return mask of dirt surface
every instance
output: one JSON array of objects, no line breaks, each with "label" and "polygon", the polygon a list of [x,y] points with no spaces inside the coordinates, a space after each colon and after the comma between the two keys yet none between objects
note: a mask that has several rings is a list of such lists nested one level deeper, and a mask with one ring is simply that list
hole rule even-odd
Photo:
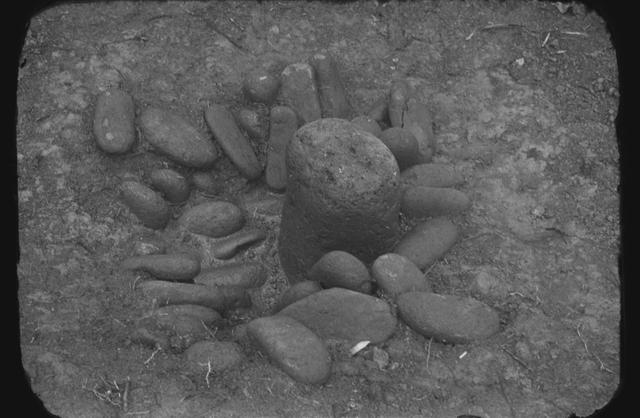
[{"label": "dirt surface", "polygon": [[[399,416],[454,417],[465,413],[485,417],[562,417],[588,414],[607,403],[619,384],[618,328],[620,316],[617,262],[619,239],[618,154],[614,125],[618,101],[616,57],[602,18],[576,4],[564,11],[553,3],[476,1],[461,2],[351,3],[229,1],[225,2],[124,2],[59,5],[33,17],[24,46],[19,76],[17,137],[20,262],[18,268],[22,359],[33,389],[51,412],[64,417],[106,417]],[[269,56],[292,62],[305,61],[321,47],[334,53],[352,104],[361,113],[386,92],[394,77],[409,77],[433,111],[438,147],[435,161],[453,164],[466,174],[464,190],[474,201],[471,211],[452,220],[462,227],[463,239],[428,272],[436,292],[473,296],[500,311],[501,333],[474,345],[444,345],[424,339],[401,324],[391,340],[351,357],[343,347],[331,347],[334,363],[331,379],[323,386],[307,386],[293,381],[247,344],[241,344],[245,358],[240,368],[208,378],[185,371],[182,354],[151,350],[128,341],[135,320],[149,308],[133,289],[137,276],[118,267],[140,237],[160,236],[173,248],[208,249],[209,241],[169,232],[154,233],[143,227],[116,196],[116,187],[125,177],[145,180],[152,168],[172,167],[187,175],[190,171],[173,165],[141,140],[131,154],[113,158],[97,150],[91,127],[95,97],[104,86],[120,84],[133,95],[139,108],[150,103],[177,110],[205,132],[202,107],[213,100],[235,109],[242,104],[241,74]],[[268,283],[253,293],[254,309],[230,315],[215,338],[231,340],[230,327],[267,312],[288,285],[277,263],[276,244],[279,220],[258,204],[248,223],[270,229],[265,243],[242,254],[240,259],[265,261],[269,271]],[[221,199],[268,198],[263,180],[248,184],[224,156],[213,169]],[[252,141],[262,162],[265,158],[265,141]],[[209,198],[194,192],[188,204]]]}]

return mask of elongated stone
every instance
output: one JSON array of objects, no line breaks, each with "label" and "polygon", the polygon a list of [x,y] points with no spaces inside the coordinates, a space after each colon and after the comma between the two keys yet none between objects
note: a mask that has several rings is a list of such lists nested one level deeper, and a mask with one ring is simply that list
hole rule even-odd
[{"label": "elongated stone", "polygon": [[247,333],[261,350],[281,369],[296,381],[309,384],[322,384],[329,378],[331,370],[331,358],[323,341],[309,329],[297,321],[287,316],[274,316],[255,319],[248,324]]},{"label": "elongated stone", "polygon": [[142,111],[138,119],[138,123],[147,141],[156,149],[177,163],[188,167],[199,168],[206,168],[211,167],[217,158],[217,151],[213,142],[192,125],[191,123],[174,112],[167,110],[149,107]]},{"label": "elongated stone", "polygon": [[289,305],[280,311],[278,315],[290,316],[303,324],[325,340],[330,339],[356,343],[362,341],[369,341],[374,344],[385,341],[394,333],[397,321],[388,304],[384,301],[372,296],[346,289],[336,287],[314,293]]},{"label": "elongated stone", "polygon": [[438,341],[452,343],[469,343],[475,340],[486,338],[499,331],[499,316],[493,309],[481,302],[472,298],[449,295],[444,295],[427,292],[409,292],[401,295],[397,299],[400,316],[410,327],[427,338],[433,338]]},{"label": "elongated stone", "polygon": [[188,199],[190,192],[190,188],[189,183],[186,178],[176,171],[168,169],[158,169],[151,172],[150,179],[152,186],[161,192],[167,201],[174,203],[181,203]]},{"label": "elongated stone", "polygon": [[409,259],[417,266],[422,269],[431,264],[443,256],[456,242],[459,234],[458,227],[446,218],[441,217],[431,219],[419,224],[410,231],[402,238],[393,251],[393,253],[399,254]]},{"label": "elongated stone", "polygon": [[97,99],[94,114],[93,131],[98,147],[105,152],[112,154],[122,154],[127,152],[132,148],[136,141],[135,118],[135,107],[133,99],[128,93],[118,89],[111,89],[101,94]]},{"label": "elongated stone", "polygon": [[431,291],[431,287],[429,282],[419,268],[407,258],[397,254],[389,253],[381,256],[376,259],[371,268],[371,273],[373,278],[380,288],[389,296],[394,299],[401,294],[411,291]]},{"label": "elongated stone", "polygon": [[359,116],[352,119],[351,122],[357,126],[365,131],[370,133],[379,138],[382,133],[382,131],[379,125],[375,120],[368,116]]},{"label": "elongated stone", "polygon": [[269,145],[267,157],[266,176],[266,182],[270,188],[280,191],[286,188],[287,175],[286,162],[286,148],[293,137],[298,127],[297,117],[294,111],[285,106],[276,106],[271,109],[270,118],[270,124]]},{"label": "elongated stone", "polygon": [[248,229],[236,233],[224,238],[214,244],[212,251],[214,258],[226,260],[233,257],[243,250],[258,242],[263,240],[266,238],[266,234],[263,230],[257,229]]},{"label": "elongated stone", "polygon": [[205,119],[209,127],[215,138],[221,146],[228,157],[236,166],[242,175],[250,180],[260,177],[262,172],[262,168],[250,144],[236,124],[233,114],[223,106],[218,104],[211,104],[205,111]]},{"label": "elongated stone", "polygon": [[401,181],[404,186],[442,187],[455,187],[463,184],[465,180],[460,171],[456,170],[453,166],[439,163],[425,163],[412,166],[408,168],[401,173]]},{"label": "elongated stone", "polygon": [[298,124],[302,125],[321,118],[322,116],[313,67],[305,63],[295,63],[287,66],[283,71],[281,77],[282,82],[281,87],[281,95],[284,103],[289,107],[295,111],[298,117]]},{"label": "elongated stone", "polygon": [[352,117],[353,110],[348,100],[347,94],[337,68],[336,62],[330,54],[326,53],[317,53],[311,58],[310,63],[313,67],[315,71],[316,84],[318,88],[320,104],[323,118],[337,118],[348,119]]},{"label": "elongated stone", "polygon": [[337,287],[341,287],[365,293],[370,293],[371,289],[371,279],[367,268],[362,262],[352,255],[343,251],[331,251],[323,256],[313,265],[308,274],[310,280],[318,281],[324,288]]},{"label": "elongated stone", "polygon": [[194,255],[183,253],[175,254],[160,254],[130,257],[122,263],[122,268],[129,270],[141,270],[150,274],[159,279],[165,280],[188,281],[194,278],[200,271],[200,260]]},{"label": "elongated stone", "polygon": [[406,109],[406,103],[410,95],[410,87],[405,80],[396,80],[392,82],[389,93],[388,104],[388,115],[392,127],[403,127],[403,116]]},{"label": "elongated stone", "polygon": [[418,186],[406,188],[402,198],[401,211],[410,218],[421,218],[454,215],[468,210],[472,203],[465,193],[451,188],[424,187]]},{"label": "elongated stone", "polygon": [[282,295],[273,310],[274,313],[278,312],[289,305],[314,293],[318,292],[323,289],[318,281],[306,280],[297,283],[288,288]]},{"label": "elongated stone", "polygon": [[157,306],[175,305],[184,304],[191,304],[204,306],[220,312],[234,308],[250,306],[251,301],[244,289],[236,287],[220,286],[207,286],[198,284],[180,283],[156,280],[149,280],[138,285],[144,296],[154,301]]},{"label": "elongated stone", "polygon": [[240,263],[235,263],[218,266],[201,271],[199,275],[194,278],[194,283],[210,286],[232,286],[244,288],[254,288],[262,286],[265,282],[267,278],[267,273],[262,263],[254,262],[242,262]]}]

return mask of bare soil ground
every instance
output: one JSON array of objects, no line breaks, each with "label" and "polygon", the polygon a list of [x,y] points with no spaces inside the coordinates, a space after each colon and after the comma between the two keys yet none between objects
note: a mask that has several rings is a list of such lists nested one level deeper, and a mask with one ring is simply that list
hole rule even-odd
[{"label": "bare soil ground", "polygon": [[[370,0],[350,3],[229,1],[225,2],[119,2],[57,5],[33,17],[24,46],[18,84],[17,141],[20,263],[18,267],[21,345],[24,366],[33,389],[51,412],[64,417],[119,417],[396,416],[453,417],[464,414],[486,417],[562,417],[588,414],[608,403],[619,383],[619,239],[618,153],[614,124],[619,100],[615,53],[603,20],[576,3],[566,11],[552,3],[479,1],[457,2],[424,1],[379,4]],[[131,155],[109,157],[97,150],[91,129],[94,99],[100,87],[121,81],[140,106],[153,104],[183,109],[187,117],[204,130],[202,107],[212,100],[236,108],[244,104],[240,90],[241,74],[267,57],[280,57],[289,62],[304,61],[320,48],[327,48],[339,61],[340,71],[354,107],[361,112],[387,92],[393,77],[409,77],[432,109],[439,148],[435,161],[455,164],[469,179],[463,189],[474,201],[470,212],[453,220],[463,227],[463,240],[428,272],[437,292],[474,296],[500,311],[502,326],[499,335],[475,345],[457,346],[429,342],[401,324],[393,338],[380,346],[390,357],[380,368],[369,348],[353,358],[336,351],[332,376],[324,386],[306,386],[293,381],[248,345],[243,346],[246,359],[239,369],[208,377],[186,373],[182,356],[129,343],[132,324],[148,308],[132,288],[137,276],[118,269],[137,238],[151,235],[117,198],[115,189],[125,175],[143,177],[153,168],[172,165],[141,141]],[[253,311],[228,318],[229,326],[266,313],[287,285],[276,258],[277,218],[256,212],[248,215],[251,223],[269,228],[266,243],[243,254],[242,259],[265,261],[270,273],[267,284],[253,293]],[[265,196],[263,182],[247,183],[224,156],[213,170],[221,186],[218,197],[234,200],[246,195]],[[187,240],[173,245],[199,247],[203,243]],[[264,162],[265,143],[253,143]],[[216,338],[231,339],[228,328],[219,330]],[[192,200],[207,198],[194,192]]]}]

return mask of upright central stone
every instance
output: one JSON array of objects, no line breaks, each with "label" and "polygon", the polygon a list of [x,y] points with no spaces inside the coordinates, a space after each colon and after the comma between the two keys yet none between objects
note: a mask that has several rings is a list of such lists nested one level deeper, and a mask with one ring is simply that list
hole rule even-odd
[{"label": "upright central stone", "polygon": [[399,237],[399,168],[391,152],[378,138],[358,128],[347,120],[330,118],[317,120],[300,127],[290,142],[286,151],[287,179],[286,199],[283,207],[279,241],[279,253],[281,264],[291,284],[306,279],[308,270],[324,254],[333,250],[341,250],[351,253],[366,263],[372,262],[378,256],[391,250]]}]

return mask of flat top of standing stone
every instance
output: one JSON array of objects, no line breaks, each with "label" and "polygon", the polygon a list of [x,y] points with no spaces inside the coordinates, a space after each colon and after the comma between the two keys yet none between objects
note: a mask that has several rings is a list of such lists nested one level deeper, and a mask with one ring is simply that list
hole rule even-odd
[{"label": "flat top of standing stone", "polygon": [[301,127],[296,133],[287,150],[287,166],[297,182],[307,185],[323,184],[325,193],[331,198],[342,200],[350,195],[361,196],[368,193],[377,194],[382,191],[398,187],[399,170],[396,160],[385,144],[373,135],[360,129],[349,121],[335,118],[326,118],[311,122]]}]

